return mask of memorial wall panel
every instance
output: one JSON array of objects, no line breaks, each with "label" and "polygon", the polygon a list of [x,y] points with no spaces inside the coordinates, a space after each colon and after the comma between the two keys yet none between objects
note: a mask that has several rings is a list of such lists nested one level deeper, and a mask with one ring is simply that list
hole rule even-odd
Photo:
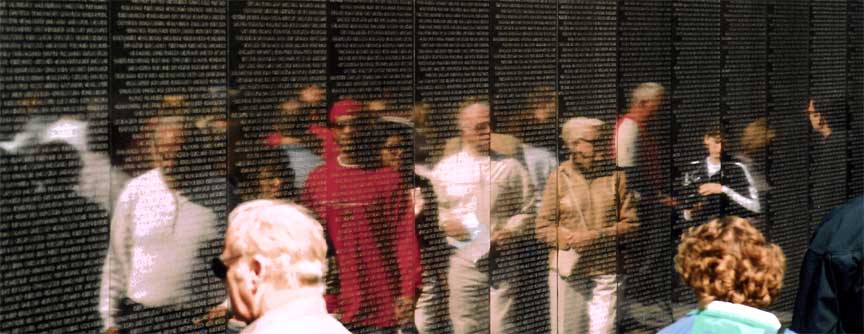
[{"label": "memorial wall panel", "polygon": [[671,194],[671,144],[672,108],[675,95],[673,83],[673,3],[665,1],[621,1],[618,5],[618,95],[619,117],[625,116],[634,101],[630,94],[640,83],[655,82],[665,87],[665,95],[656,111],[640,127],[647,130],[639,134],[639,145],[647,145],[653,152],[641,155],[637,169],[644,171],[638,179],[628,179],[628,186],[640,193],[639,215],[640,231],[625,239],[622,251],[623,267],[627,275],[628,286],[621,301],[620,324],[624,331],[651,331],[672,320],[671,287],[672,270],[662,264],[670,261],[674,244],[670,222],[675,211],[660,202]]},{"label": "memorial wall panel", "polygon": [[821,1],[811,3],[810,80],[810,95],[813,102],[813,112],[809,112],[813,132],[810,143],[810,178],[811,224],[816,225],[829,210],[843,203],[847,195],[837,190],[844,187],[846,180],[846,139],[847,133],[846,100],[846,40],[847,22],[842,19],[846,17],[846,1]]},{"label": "memorial wall panel", "polygon": [[[227,141],[226,84],[228,39],[227,34],[227,1],[204,1],[131,0],[109,2],[109,17],[111,57],[110,107],[112,124],[112,152],[122,168],[132,176],[115,204],[111,226],[111,241],[103,281],[103,301],[108,305],[102,315],[104,326],[133,331],[156,332],[174,330],[184,332],[224,330],[224,321],[204,323],[196,320],[225,299],[222,283],[210,273],[210,260],[221,253],[225,225],[227,198]],[[140,308],[149,305],[167,305],[164,309]],[[164,317],[165,321],[153,321],[153,317]]]},{"label": "memorial wall panel", "polygon": [[411,2],[401,1],[347,1],[328,4],[331,55],[327,58],[330,62],[329,80],[331,85],[329,92],[333,99],[350,98],[370,102],[370,107],[376,112],[393,114],[406,111],[411,107],[413,96],[413,7]]},{"label": "memorial wall panel", "polygon": [[[784,249],[805,249],[810,229],[808,218],[802,218],[801,211],[809,207],[808,185],[809,175],[809,123],[805,117],[809,91],[808,76],[809,46],[809,1],[772,2],[767,3],[768,55],[768,88],[767,93],[768,103],[767,114],[769,127],[776,130],[776,140],[769,148],[768,180],[773,186],[767,198],[768,206],[769,236]],[[772,306],[776,309],[788,308],[794,303],[795,293],[790,289],[782,291],[778,301]],[[803,257],[803,252],[792,253],[786,250],[787,268],[799,268]],[[784,287],[798,286],[798,275],[785,275]]]},{"label": "memorial wall panel", "polygon": [[768,127],[766,108],[767,71],[766,4],[759,2],[728,2],[721,5],[721,46],[723,61],[722,83],[723,127],[726,137],[724,148],[732,158],[740,162],[748,169],[759,199],[760,209],[752,214],[757,227],[762,231],[766,232],[764,213],[767,209],[765,200],[771,190],[770,184],[766,178],[766,168],[769,160],[767,154],[771,143],[776,135],[774,130]]},{"label": "memorial wall panel", "polygon": [[427,132],[432,157],[438,160],[448,150],[445,146],[447,139],[459,136],[456,115],[459,104],[464,100],[471,97],[484,97],[488,99],[490,92],[490,17],[491,13],[489,1],[431,1],[419,0],[415,2],[416,12],[416,32],[415,37],[416,53],[416,100],[428,119],[428,124],[420,129]]},{"label": "memorial wall panel", "polygon": [[[673,77],[670,97],[671,101],[673,126],[670,132],[673,170],[671,179],[673,195],[684,204],[679,206],[685,209],[673,213],[672,222],[672,245],[676,245],[680,234],[688,228],[703,223],[703,219],[686,216],[680,212],[687,210],[691,212],[702,210],[721,210],[713,207],[693,208],[706,201],[689,191],[695,182],[689,179],[701,176],[698,169],[709,155],[707,141],[715,139],[705,137],[725,126],[722,122],[724,111],[721,102],[722,83],[721,24],[721,11],[720,4],[713,1],[682,1],[673,3],[674,39],[673,46]],[[673,273],[672,297],[676,305],[693,305],[696,301],[688,286],[678,283]]]},{"label": "memorial wall panel", "polygon": [[[234,193],[228,198],[235,202],[263,198],[297,199],[309,173],[322,162],[314,153],[322,149],[311,129],[326,127],[327,37],[327,5],[326,1],[284,2],[260,1],[230,1],[229,6],[230,28],[229,64],[230,68],[227,89],[229,105],[229,185]],[[277,186],[265,187],[268,182]]]},{"label": "memorial wall panel", "polygon": [[860,150],[860,143],[864,142],[864,113],[860,112],[864,109],[864,48],[864,17],[858,14],[864,10],[864,1],[848,1],[847,14],[847,62],[848,70],[846,95],[847,101],[848,129],[847,140],[848,163],[848,189],[847,196],[853,197],[857,194],[864,193],[864,150]]},{"label": "memorial wall panel", "polygon": [[[521,142],[516,148],[514,157],[522,163],[530,177],[535,207],[539,207],[539,202],[547,178],[557,165],[556,153],[558,140],[557,132],[556,50],[556,2],[545,0],[529,1],[494,1],[492,9],[491,99],[493,128],[495,133],[512,136]],[[495,271],[490,274],[506,277],[514,296],[513,317],[517,319],[515,329],[519,332],[548,332],[549,311],[549,293],[556,288],[548,285],[548,263],[542,260],[548,256],[547,247],[536,239],[532,230],[522,238],[504,246],[511,254],[498,253],[498,257],[489,259],[496,262]]]},{"label": "memorial wall panel", "polygon": [[572,117],[579,116],[598,118],[608,123],[614,123],[618,108],[617,94],[618,90],[617,83],[618,68],[617,55],[617,3],[608,1],[559,1],[558,19],[559,50],[557,75],[561,105],[559,109],[561,123]]},{"label": "memorial wall panel", "polygon": [[108,154],[108,115],[107,111],[108,59],[107,3],[103,1],[4,1],[0,6],[0,142],[0,283],[0,332],[96,332],[101,325],[97,310],[100,275],[108,237],[107,212],[110,208],[112,187],[121,187],[108,178],[112,171]]}]

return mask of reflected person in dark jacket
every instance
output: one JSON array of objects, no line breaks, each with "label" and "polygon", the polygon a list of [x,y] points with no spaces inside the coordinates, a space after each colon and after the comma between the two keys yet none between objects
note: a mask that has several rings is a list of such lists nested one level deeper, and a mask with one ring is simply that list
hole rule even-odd
[{"label": "reflected person in dark jacket", "polygon": [[684,176],[682,181],[683,193],[679,195],[684,208],[682,215],[685,221],[703,222],[711,218],[735,215],[742,217],[748,217],[761,211],[758,192],[750,173],[744,164],[727,158],[723,149],[725,138],[719,127],[713,127],[706,132],[703,138],[703,142],[709,155],[704,159],[691,162],[688,171]]}]

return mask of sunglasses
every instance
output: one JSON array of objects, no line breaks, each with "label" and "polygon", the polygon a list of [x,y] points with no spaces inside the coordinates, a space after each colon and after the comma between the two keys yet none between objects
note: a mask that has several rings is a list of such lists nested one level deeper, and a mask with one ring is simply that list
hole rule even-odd
[{"label": "sunglasses", "polygon": [[219,257],[214,257],[211,261],[211,269],[215,277],[219,278],[223,280],[226,279],[228,268],[222,261]]},{"label": "sunglasses", "polygon": [[359,124],[357,120],[350,120],[346,121],[338,121],[330,124],[330,127],[335,129],[344,130],[345,128],[352,127],[357,127],[358,125]]}]

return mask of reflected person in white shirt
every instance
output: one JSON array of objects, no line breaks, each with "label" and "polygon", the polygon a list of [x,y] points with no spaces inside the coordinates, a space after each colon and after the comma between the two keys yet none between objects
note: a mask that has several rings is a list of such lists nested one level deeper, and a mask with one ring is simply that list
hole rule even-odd
[{"label": "reflected person in white shirt", "polygon": [[454,333],[516,333],[516,326],[513,284],[519,272],[516,268],[509,268],[522,257],[531,255],[520,253],[519,241],[531,235],[533,227],[534,194],[528,173],[517,160],[498,155],[490,151],[491,129],[489,103],[482,100],[471,99],[462,104],[457,117],[463,146],[461,150],[438,163],[433,170],[433,183],[439,196],[439,221],[448,238],[448,242],[457,248],[451,257],[448,275],[450,294],[449,309],[453,324]]},{"label": "reflected person in white shirt", "polygon": [[187,131],[183,129],[190,123],[183,110],[169,110],[150,120],[146,133],[154,168],[130,180],[119,196],[111,219],[110,240],[101,280],[99,309],[105,333],[145,333],[160,332],[170,329],[180,333],[190,333],[202,330],[193,323],[208,307],[208,303],[217,303],[225,297],[207,295],[213,290],[219,294],[219,282],[214,278],[193,278],[196,270],[207,267],[201,250],[218,241],[217,215],[210,209],[191,200],[178,189],[178,181],[174,179],[177,164]]}]

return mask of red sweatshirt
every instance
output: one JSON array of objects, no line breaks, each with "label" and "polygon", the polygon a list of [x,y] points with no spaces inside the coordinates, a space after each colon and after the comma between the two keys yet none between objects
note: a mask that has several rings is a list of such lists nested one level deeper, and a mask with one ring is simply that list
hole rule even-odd
[{"label": "red sweatshirt", "polygon": [[412,207],[407,189],[400,189],[398,173],[390,168],[367,170],[356,167],[348,167],[332,161],[315,169],[308,177],[301,199],[306,206],[315,212],[325,225],[326,233],[335,251],[339,277],[338,294],[326,296],[329,313],[340,313],[342,322],[348,324],[382,327],[397,326],[394,312],[396,298],[400,296],[414,298],[421,279],[420,260]]}]

